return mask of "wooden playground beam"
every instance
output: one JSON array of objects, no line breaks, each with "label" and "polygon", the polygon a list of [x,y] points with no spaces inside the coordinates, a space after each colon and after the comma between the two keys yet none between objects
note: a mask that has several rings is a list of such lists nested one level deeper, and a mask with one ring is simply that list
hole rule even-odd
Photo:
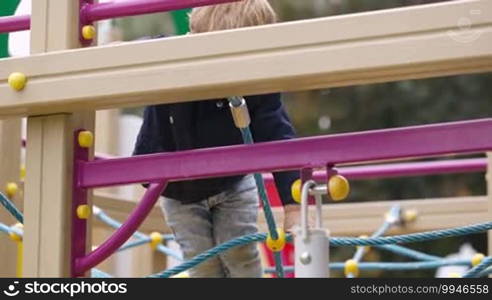
[{"label": "wooden playground beam", "polygon": [[[0,117],[71,112],[83,109],[102,109],[172,102],[178,102],[235,95],[300,90],[433,77],[467,73],[492,71],[492,1],[469,0],[418,6],[323,18],[236,30],[123,44],[34,55],[29,57],[0,60]],[[15,92],[7,85],[7,78],[11,72],[24,72],[28,78],[28,84],[22,92]],[[457,28],[458,21],[467,18],[472,22],[470,28]]]},{"label": "wooden playground beam", "polygon": [[[84,128],[93,132],[95,113],[90,111],[79,112],[70,114],[54,114],[42,116],[32,116],[28,118],[27,129],[26,168],[25,197],[24,213],[25,217],[24,254],[23,272],[25,277],[69,277],[71,273],[71,233],[73,214],[72,203],[74,133],[77,128]],[[41,53],[76,48],[80,46],[78,39],[78,15],[79,1],[37,0],[33,2],[31,53]],[[91,245],[89,237],[87,244]],[[91,197],[89,192],[89,205]],[[4,92],[0,92],[1,98]],[[78,239],[82,238],[79,234]]]},{"label": "wooden playground beam", "polygon": [[[325,227],[329,229],[333,236],[355,236],[363,234],[370,234],[380,226],[384,220],[384,216],[391,206],[398,203],[405,209],[417,209],[418,217],[416,221],[404,227],[394,229],[389,233],[398,234],[442,229],[490,221],[490,217],[487,212],[488,204],[487,196],[471,196],[464,197],[424,199],[389,201],[376,201],[356,203],[327,204],[323,206],[323,215]],[[94,203],[112,217],[120,222],[124,221],[131,211],[135,208],[136,202],[132,200],[119,197],[113,195],[95,192]],[[172,233],[166,224],[160,208],[156,206],[139,230],[148,233],[155,231],[163,233]],[[267,232],[267,226],[262,212],[260,212],[259,223],[260,231]],[[273,210],[277,221],[282,225],[282,208],[276,207]],[[98,220],[94,225],[100,227],[108,227]]]},{"label": "wooden playground beam", "polygon": [[[417,220],[403,227],[396,227],[388,232],[391,234],[401,234],[434,230],[443,229],[459,226],[463,226],[477,223],[490,221],[490,216],[487,210],[488,205],[486,196],[471,196],[469,197],[443,198],[389,201],[385,201],[354,203],[344,203],[332,205],[323,205],[323,211],[324,227],[328,229],[332,236],[355,236],[363,234],[370,235],[383,223],[385,214],[396,203],[400,204],[403,209],[416,209],[418,213]],[[261,212],[259,223],[261,232],[267,230],[266,222]],[[280,208],[274,208],[274,214],[277,221],[281,222],[283,213]],[[314,207],[310,207],[310,213],[314,215]]]}]

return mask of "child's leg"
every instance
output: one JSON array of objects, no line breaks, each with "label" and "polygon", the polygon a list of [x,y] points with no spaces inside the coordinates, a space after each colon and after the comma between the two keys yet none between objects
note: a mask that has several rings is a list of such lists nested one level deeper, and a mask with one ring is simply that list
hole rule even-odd
[{"label": "child's leg", "polygon": [[[186,261],[201,253],[215,246],[212,228],[212,215],[207,200],[196,203],[183,205],[180,201],[166,198],[162,202],[163,210],[166,217],[166,222],[173,231],[177,242],[183,252]],[[224,269],[219,258],[213,258],[188,271],[191,277],[225,277]]]},{"label": "child's leg", "polygon": [[[256,185],[252,176],[248,175],[238,184],[232,189],[217,196],[216,203],[209,203],[212,208],[214,237],[217,245],[240,236],[257,233],[257,221],[259,202]],[[256,243],[252,243],[247,245],[236,247],[226,252],[220,256],[228,277],[262,277],[262,272],[258,249]]]}]

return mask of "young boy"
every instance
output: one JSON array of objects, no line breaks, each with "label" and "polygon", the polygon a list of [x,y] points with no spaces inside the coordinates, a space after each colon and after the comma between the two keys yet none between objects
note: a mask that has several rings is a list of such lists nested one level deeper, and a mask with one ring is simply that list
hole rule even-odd
[{"label": "young boy", "polygon": [[[256,185],[252,175],[204,179],[169,183],[163,194],[162,206],[168,224],[172,230],[187,260],[215,246],[237,237],[257,232],[257,220],[259,201]],[[137,139],[134,154],[176,151],[231,145],[243,143],[240,130],[235,127],[227,99],[212,99],[192,102],[152,106],[145,108],[143,124]],[[267,0],[244,0],[235,3],[197,8],[190,13],[190,28],[192,34],[220,30],[275,23],[276,15]],[[251,116],[251,129],[255,142],[261,142],[294,138],[294,130],[282,105],[279,94],[270,94],[245,97]],[[244,246],[237,247],[190,270],[191,277],[261,277],[262,273],[258,251],[255,243]],[[279,172],[273,174],[285,209],[284,227],[287,231],[298,222],[300,209],[290,196],[290,185],[299,177],[298,172]]]}]

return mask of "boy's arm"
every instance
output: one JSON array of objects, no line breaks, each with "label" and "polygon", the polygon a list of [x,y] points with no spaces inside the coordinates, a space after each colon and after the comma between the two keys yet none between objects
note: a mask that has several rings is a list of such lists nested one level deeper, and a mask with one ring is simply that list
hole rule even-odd
[{"label": "boy's arm", "polygon": [[[252,122],[251,123],[252,134],[255,142],[265,142],[269,141],[290,139],[295,138],[295,131],[283,106],[280,97],[279,93],[245,97],[249,108]],[[289,230],[299,222],[300,207],[293,199],[291,195],[291,186],[293,182],[299,178],[299,171],[287,171],[283,172],[274,172],[273,174],[276,186],[281,200],[284,207],[285,216],[284,221],[284,229]]]}]

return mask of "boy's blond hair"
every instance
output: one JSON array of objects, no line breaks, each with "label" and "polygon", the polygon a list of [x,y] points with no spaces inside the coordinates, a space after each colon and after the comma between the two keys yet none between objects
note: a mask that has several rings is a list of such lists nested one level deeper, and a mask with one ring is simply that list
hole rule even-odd
[{"label": "boy's blond hair", "polygon": [[224,4],[194,8],[190,14],[190,29],[191,33],[198,33],[207,32],[253,26],[269,24],[275,23],[278,20],[276,14],[267,0],[242,0],[242,1]]}]

